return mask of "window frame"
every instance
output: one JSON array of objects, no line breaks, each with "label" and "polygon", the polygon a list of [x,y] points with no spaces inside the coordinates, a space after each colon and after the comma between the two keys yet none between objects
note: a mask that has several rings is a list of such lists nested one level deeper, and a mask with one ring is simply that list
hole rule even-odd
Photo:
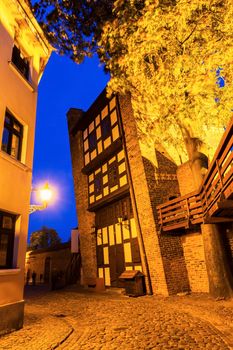
[{"label": "window frame", "polygon": [[[114,162],[108,165],[108,184],[109,188],[116,187],[114,186],[119,185],[119,170],[117,161],[114,161]],[[114,178],[113,176],[114,174]]]},{"label": "window frame", "polygon": [[26,57],[24,55],[20,49],[15,43],[12,50],[12,52],[11,63],[15,66],[19,73],[29,82],[30,80],[30,60]]},{"label": "window frame", "polygon": [[90,153],[96,149],[97,147],[97,140],[96,129],[94,129],[88,136],[88,141],[89,151]]},{"label": "window frame", "polygon": [[101,122],[101,133],[102,139],[103,141],[107,139],[107,138],[111,136],[112,132],[112,127],[109,113]]},{"label": "window frame", "polygon": [[[23,137],[23,125],[8,111],[10,110],[6,110],[5,115],[3,132],[2,137],[1,150],[9,155],[15,159],[19,161],[21,160],[22,151]],[[11,154],[12,150],[12,142],[13,136],[17,136],[19,144],[18,149],[17,155],[15,156]],[[9,134],[7,142],[7,146],[5,151],[5,149],[3,149],[3,139],[4,131],[7,130]],[[14,125],[17,125],[19,128],[19,130],[15,129]],[[7,121],[7,117],[10,121],[9,124]]]},{"label": "window frame", "polygon": [[[97,197],[102,194],[103,188],[103,178],[102,173],[99,173],[95,176],[94,181],[94,191],[95,197]],[[99,185],[98,183],[99,181]]]},{"label": "window frame", "polygon": [[[8,238],[6,253],[6,262],[4,265],[0,265],[0,270],[5,269],[12,269],[13,267],[14,244],[15,236],[15,229],[16,219],[16,215],[11,214],[1,211],[0,212],[0,245],[1,243],[1,238],[3,234],[7,234]],[[3,228],[3,219],[4,217],[8,217],[11,218],[12,222],[12,228],[8,229],[9,228]]]}]

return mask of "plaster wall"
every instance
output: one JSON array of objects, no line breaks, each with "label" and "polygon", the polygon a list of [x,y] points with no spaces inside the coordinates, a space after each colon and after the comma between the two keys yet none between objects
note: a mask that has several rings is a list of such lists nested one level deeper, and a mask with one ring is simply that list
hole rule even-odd
[{"label": "plaster wall", "polygon": [[31,184],[33,154],[34,142],[35,116],[36,109],[37,93],[32,91],[12,69],[8,62],[11,58],[13,43],[13,38],[0,23],[0,35],[3,45],[0,45],[0,97],[0,140],[2,140],[2,136],[4,125],[4,121],[6,108],[8,108],[24,127],[24,136],[22,154],[22,161],[20,162],[1,150],[0,153],[0,187],[1,191],[0,202],[0,210],[16,214],[18,217],[16,224],[16,230],[14,246],[13,268],[18,269],[18,273],[9,276],[0,270],[0,280],[1,284],[0,295],[0,305],[3,304],[23,299],[23,287],[19,288],[18,285],[22,286],[24,273],[24,259],[26,251],[26,244],[28,223],[28,219]]},{"label": "plaster wall", "polygon": [[[18,326],[22,325],[23,309],[16,306],[23,300],[24,276],[24,271],[27,235],[32,172],[36,113],[37,93],[37,86],[41,75],[43,71],[42,62],[45,65],[51,53],[52,49],[43,36],[43,34],[31,12],[27,4],[24,0],[16,0],[12,1],[2,0],[0,4],[0,94],[0,210],[17,215],[15,231],[13,262],[12,269],[0,269],[0,319],[2,319],[1,315],[4,315],[8,304],[15,305],[15,313],[19,312],[18,322]],[[7,109],[11,112],[16,119],[23,125],[23,139],[21,159],[17,160],[5,152],[1,150],[2,138],[4,126],[5,114]],[[30,61],[30,78],[28,82],[11,62],[13,43],[17,43],[24,55]],[[9,320],[5,323],[10,330],[11,319],[9,315]],[[17,328],[12,320],[12,327]]]}]

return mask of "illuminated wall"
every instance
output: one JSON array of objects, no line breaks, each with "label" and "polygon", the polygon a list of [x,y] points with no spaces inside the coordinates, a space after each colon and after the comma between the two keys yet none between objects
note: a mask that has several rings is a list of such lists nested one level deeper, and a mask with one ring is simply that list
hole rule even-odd
[{"label": "illuminated wall", "polygon": [[[23,298],[24,274],[24,268],[28,227],[28,220],[33,158],[34,141],[37,95],[37,89],[39,81],[52,50],[45,38],[41,29],[32,14],[26,1],[22,0],[0,0],[0,36],[1,40],[0,51],[0,166],[0,210],[2,217],[6,212],[14,219],[14,236],[11,243],[12,261],[4,265],[2,253],[0,272],[0,320],[2,311],[6,313],[6,308],[13,308],[14,312],[9,312],[9,318],[14,315],[15,320],[7,320],[10,328],[11,321],[21,327],[23,310],[22,302]],[[16,134],[21,129],[20,147],[18,147],[18,138],[8,134],[9,130]],[[14,122],[7,130],[7,112]],[[2,227],[0,237],[4,237],[3,232],[6,228]],[[1,329],[4,325],[0,322],[0,333],[6,329]],[[0,244],[2,251],[4,246]],[[10,243],[5,240],[5,244]]]}]

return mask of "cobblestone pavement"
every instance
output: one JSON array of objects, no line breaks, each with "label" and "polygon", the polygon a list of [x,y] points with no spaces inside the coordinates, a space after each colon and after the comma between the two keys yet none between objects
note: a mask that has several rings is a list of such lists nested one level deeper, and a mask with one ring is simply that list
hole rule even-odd
[{"label": "cobblestone pavement", "polygon": [[147,296],[136,298],[132,298],[112,292],[96,293],[71,288],[62,291],[39,293],[26,297],[25,318],[25,324],[23,329],[1,337],[0,342],[0,350],[45,350],[49,349],[86,350],[107,350],[116,349],[123,350],[158,349],[196,350],[203,349],[222,350],[233,349],[233,301],[215,301],[206,295],[200,295],[178,296],[167,298],[155,296]]}]

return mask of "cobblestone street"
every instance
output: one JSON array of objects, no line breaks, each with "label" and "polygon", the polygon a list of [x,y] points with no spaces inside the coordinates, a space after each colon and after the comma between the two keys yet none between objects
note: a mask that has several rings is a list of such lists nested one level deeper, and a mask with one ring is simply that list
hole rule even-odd
[{"label": "cobblestone street", "polygon": [[37,287],[30,287],[30,292],[26,294],[25,317],[24,328],[0,338],[0,349],[31,350],[60,349],[75,350],[99,349],[104,350],[119,349],[123,350],[138,349],[177,349],[181,350],[198,349],[226,350],[233,348],[233,301],[215,301],[206,295],[193,295],[164,298],[156,296],[148,296],[133,298],[111,291],[100,293],[89,292],[72,288],[54,292],[46,292]]}]

